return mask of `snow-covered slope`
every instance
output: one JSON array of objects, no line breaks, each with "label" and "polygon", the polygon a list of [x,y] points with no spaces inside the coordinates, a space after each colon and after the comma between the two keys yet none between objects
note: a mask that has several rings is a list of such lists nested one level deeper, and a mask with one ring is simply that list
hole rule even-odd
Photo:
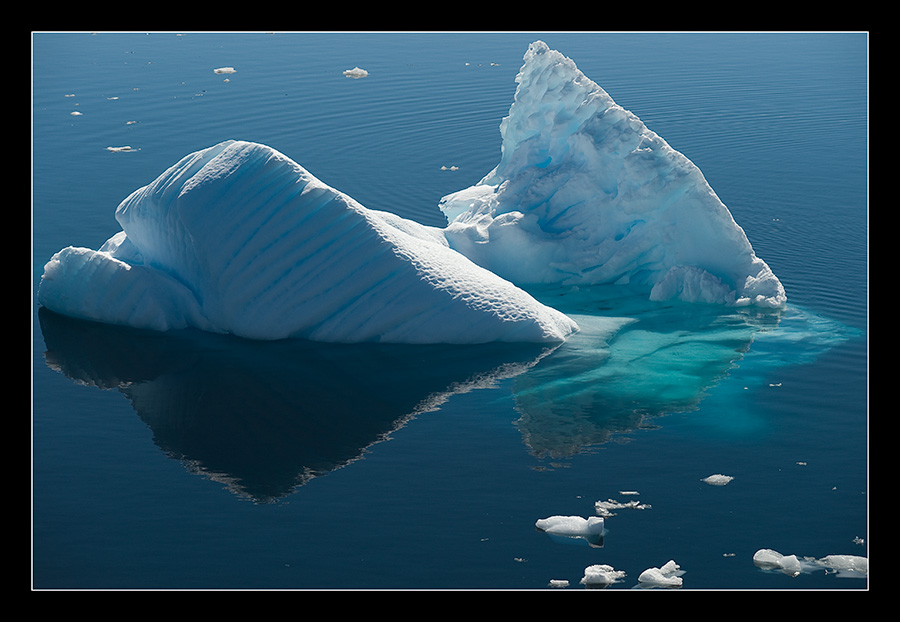
[{"label": "snow-covered slope", "polygon": [[332,342],[475,343],[492,341],[559,342],[578,327],[563,314],[541,304],[522,290],[447,247],[440,231],[382,212],[370,210],[315,178],[298,164],[271,148],[257,143],[228,141],[184,157],[150,184],[135,191],[119,205],[115,215],[123,230],[97,250],[68,247],[55,254],[46,266],[39,291],[39,303],[61,314],[104,322],[159,330],[192,327],[257,339],[303,338]]}]

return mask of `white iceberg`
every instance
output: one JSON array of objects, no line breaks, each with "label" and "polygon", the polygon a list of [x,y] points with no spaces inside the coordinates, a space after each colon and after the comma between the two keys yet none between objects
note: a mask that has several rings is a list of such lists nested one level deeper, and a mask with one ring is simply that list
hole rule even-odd
[{"label": "white iceberg", "polygon": [[848,555],[828,555],[819,559],[811,557],[799,557],[793,554],[789,555],[784,555],[772,549],[760,549],[753,556],[753,561],[756,566],[765,570],[776,570],[792,577],[821,570],[844,577],[863,578],[868,577],[868,559],[862,556]]},{"label": "white iceberg", "polygon": [[368,76],[368,71],[357,66],[351,69],[345,70],[343,73],[344,76],[355,79],[359,79]]},{"label": "white iceberg", "polygon": [[[599,500],[595,502],[595,509],[598,515],[602,517],[611,517],[617,514],[611,510],[618,509],[649,509],[652,507],[650,504],[642,503],[638,500],[634,500],[626,502],[622,502],[612,499],[608,499],[605,501]],[[637,494],[635,493],[625,493],[628,494]]]},{"label": "white iceberg", "polygon": [[570,537],[585,537],[602,535],[604,531],[604,526],[605,520],[601,517],[591,517],[585,518],[578,516],[553,516],[546,518],[537,520],[535,524],[536,528],[549,534],[554,535]]},{"label": "white iceberg", "polygon": [[646,570],[641,573],[638,578],[639,583],[648,586],[675,587],[681,587],[683,581],[681,576],[685,573],[675,561],[671,560],[659,568],[654,567]]},{"label": "white iceberg", "polygon": [[480,264],[518,284],[547,283],[595,284],[628,283],[648,290],[651,299],[779,307],[787,300],[782,285],[765,262],[756,256],[746,236],[695,165],[648,128],[637,116],[617,105],[602,88],[585,76],[570,59],[538,40],[530,45],[516,79],[518,86],[509,113],[499,124],[502,139],[500,163],[475,185],[444,197],[439,204],[448,221],[445,234],[451,246]]},{"label": "white iceberg", "polygon": [[605,586],[620,581],[625,577],[626,573],[606,564],[595,564],[585,568],[583,577],[579,583],[589,586]]},{"label": "white iceberg", "polygon": [[868,576],[868,559],[862,556],[839,554],[832,554],[817,560],[819,565],[841,576],[854,577],[861,577]]},{"label": "white iceberg", "polygon": [[[781,307],[785,301],[784,288],[765,263],[756,256],[747,239],[695,165],[617,104],[568,59],[539,41],[529,46],[510,113],[501,123],[501,162],[476,185],[443,198],[440,206],[450,222],[445,228],[427,227],[388,213],[371,210],[323,183],[287,157],[264,145],[230,140],[189,155],[121,203],[115,214],[123,229],[97,251],[67,246],[45,265],[38,297],[40,304],[63,315],[157,330],[192,327],[257,339],[301,338],[344,342],[377,341],[406,343],[559,342],[578,329],[574,320],[536,300],[519,287],[537,284],[628,284],[648,291],[650,299]],[[368,74],[356,66],[345,73],[352,78]],[[216,73],[232,73],[235,68],[221,67]]]},{"label": "white iceberg", "polygon": [[304,338],[317,341],[418,343],[561,342],[578,327],[563,314],[536,301],[531,295],[450,249],[438,231],[387,213],[371,210],[325,184],[284,155],[267,146],[249,142],[227,141],[184,157],[148,185],[135,191],[120,204],[115,215],[122,229],[97,251],[69,246],[55,254],[45,266],[37,298],[44,307],[67,316],[162,331],[190,327],[256,339]]},{"label": "white iceberg", "polygon": [[714,474],[700,480],[710,485],[717,486],[724,486],[731,482],[734,478],[730,476],[722,474]]}]

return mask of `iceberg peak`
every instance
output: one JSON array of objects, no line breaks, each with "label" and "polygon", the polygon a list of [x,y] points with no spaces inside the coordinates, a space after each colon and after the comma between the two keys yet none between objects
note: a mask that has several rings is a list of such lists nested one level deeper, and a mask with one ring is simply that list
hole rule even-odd
[{"label": "iceberg peak", "polygon": [[113,324],[161,330],[191,327],[256,339],[304,338],[317,341],[418,343],[561,342],[578,327],[563,314],[540,303],[520,288],[479,266],[447,246],[439,231],[393,215],[365,208],[350,197],[324,184],[294,161],[270,147],[245,141],[226,141],[182,158],[150,184],[133,192],[119,205],[115,215],[122,229],[98,250],[68,247],[55,254],[46,265],[39,291],[40,304],[61,314]]},{"label": "iceberg peak", "polygon": [[627,283],[647,289],[652,300],[681,299],[685,301],[778,307],[786,301],[783,286],[765,262],[756,256],[744,232],[692,162],[646,126],[637,116],[616,104],[603,89],[582,73],[573,61],[540,40],[530,44],[516,79],[517,89],[508,115],[500,121],[501,149],[500,162],[475,185],[444,197],[439,205],[449,222],[444,234],[449,244],[481,265],[517,283],[560,283],[583,284]]}]

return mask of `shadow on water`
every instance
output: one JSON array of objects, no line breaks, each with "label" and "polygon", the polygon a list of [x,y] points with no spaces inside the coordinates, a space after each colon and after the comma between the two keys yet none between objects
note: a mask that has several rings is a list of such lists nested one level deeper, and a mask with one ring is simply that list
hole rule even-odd
[{"label": "shadow on water", "polygon": [[506,344],[417,346],[374,344],[327,344],[298,340],[259,342],[195,331],[160,333],[95,323],[62,316],[41,308],[38,317],[47,349],[45,356],[48,366],[76,382],[122,392],[153,433],[155,443],[170,457],[181,460],[191,470],[225,484],[234,492],[264,503],[283,497],[314,477],[328,473],[360,457],[370,445],[381,441],[416,415],[439,408],[449,396],[478,388],[520,373],[549,352],[547,346]]},{"label": "shadow on water", "polygon": [[194,331],[158,333],[77,320],[39,309],[48,365],[74,381],[123,393],[153,433],[156,445],[193,471],[225,484],[234,492],[264,503],[290,494],[297,486],[349,463],[418,414],[435,410],[452,395],[510,378],[524,444],[538,458],[565,458],[607,441],[614,435],[653,425],[657,416],[696,409],[706,394],[738,364],[763,377],[775,366],[805,363],[851,335],[848,328],[793,307],[778,311],[673,303],[655,303],[620,286],[563,290],[556,288],[533,291],[536,297],[575,318],[582,330],[558,347],[519,344],[449,345],[324,344],[298,340],[260,342]]}]

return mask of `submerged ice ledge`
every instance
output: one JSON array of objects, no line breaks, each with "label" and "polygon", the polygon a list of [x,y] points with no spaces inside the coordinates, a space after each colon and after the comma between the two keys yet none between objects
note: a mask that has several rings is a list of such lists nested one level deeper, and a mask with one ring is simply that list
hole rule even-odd
[{"label": "submerged ice ledge", "polygon": [[297,163],[266,145],[230,140],[185,156],[150,184],[135,191],[120,204],[115,215],[123,229],[97,250],[67,246],[46,263],[37,298],[43,306],[67,316],[163,331],[191,327],[256,339],[302,338],[319,341],[421,343],[560,342],[579,329],[573,319],[541,303],[520,287],[538,283],[579,284],[623,284],[646,289],[649,299],[776,307],[785,304],[784,288],[765,263],[756,256],[745,235],[696,167],[580,72],[573,61],[535,41],[525,55],[509,116],[501,121],[501,162],[475,186],[444,197],[440,207],[449,220],[446,228],[427,227],[392,214],[371,210],[317,179]]}]

